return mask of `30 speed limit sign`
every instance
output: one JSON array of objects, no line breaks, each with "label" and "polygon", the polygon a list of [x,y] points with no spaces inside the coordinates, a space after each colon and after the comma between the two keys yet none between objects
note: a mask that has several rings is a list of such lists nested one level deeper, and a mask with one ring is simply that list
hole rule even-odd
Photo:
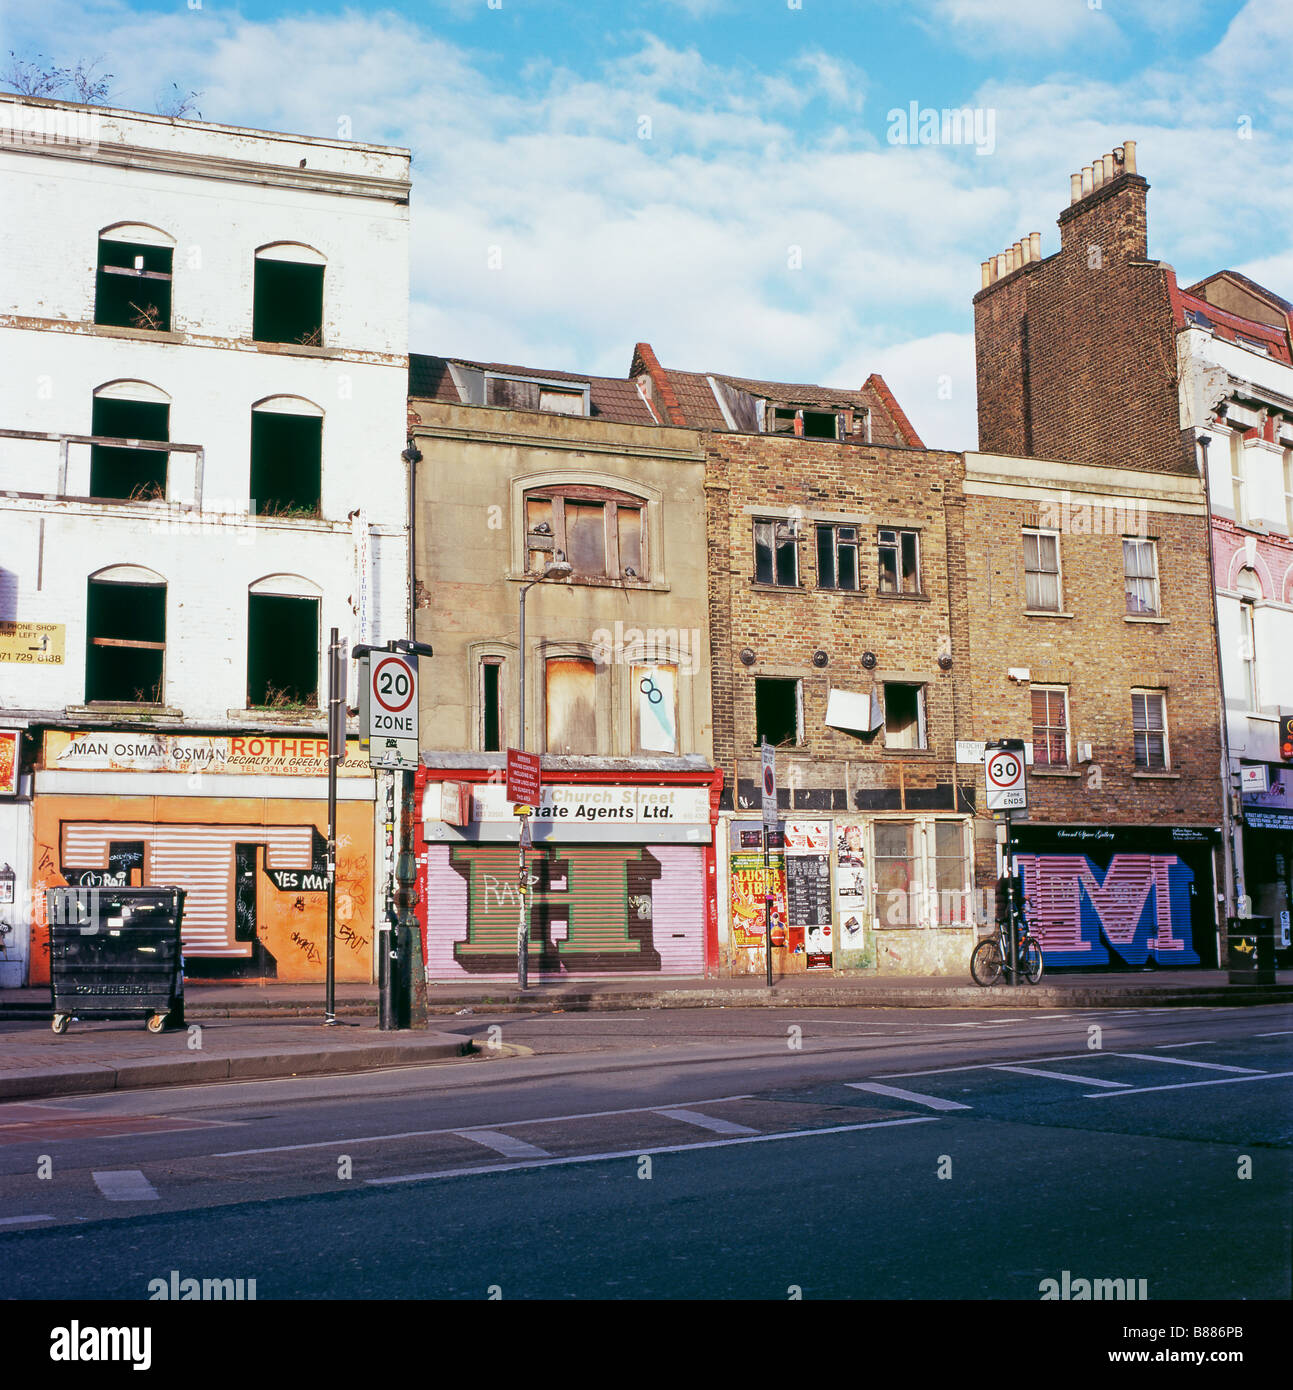
[{"label": "30 speed limit sign", "polygon": [[989,811],[1023,810],[1027,805],[1025,762],[1024,748],[989,747],[985,751],[984,761],[987,796],[986,806]]},{"label": "30 speed limit sign", "polygon": [[416,765],[418,754],[418,699],[416,662],[394,653],[373,651],[368,659],[365,708],[370,761],[375,765]]}]

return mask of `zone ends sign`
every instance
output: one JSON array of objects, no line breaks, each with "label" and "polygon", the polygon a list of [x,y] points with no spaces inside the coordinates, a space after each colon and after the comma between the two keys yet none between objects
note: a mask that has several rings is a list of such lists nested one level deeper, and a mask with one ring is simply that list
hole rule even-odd
[{"label": "zone ends sign", "polygon": [[988,744],[984,754],[985,777],[987,797],[986,806],[989,811],[1025,810],[1027,803],[1025,750],[1021,741],[1005,741],[1005,746]]},{"label": "zone ends sign", "polygon": [[368,698],[368,735],[371,740],[393,738],[417,741],[418,735],[417,665],[398,654],[373,652],[369,661]]}]

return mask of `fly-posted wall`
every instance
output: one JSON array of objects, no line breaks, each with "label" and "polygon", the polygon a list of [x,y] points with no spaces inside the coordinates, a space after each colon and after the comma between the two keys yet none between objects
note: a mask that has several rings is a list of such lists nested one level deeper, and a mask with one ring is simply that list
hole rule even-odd
[{"label": "fly-posted wall", "polygon": [[[587,978],[616,975],[687,976],[704,974],[716,955],[713,846],[718,774],[706,771],[614,776],[604,772],[550,774],[545,768],[542,800],[531,819],[529,973],[534,978]],[[445,772],[423,768],[416,779],[421,814],[417,847],[420,921],[429,980],[515,978],[519,913],[518,848],[520,824],[497,773],[478,768]]]}]

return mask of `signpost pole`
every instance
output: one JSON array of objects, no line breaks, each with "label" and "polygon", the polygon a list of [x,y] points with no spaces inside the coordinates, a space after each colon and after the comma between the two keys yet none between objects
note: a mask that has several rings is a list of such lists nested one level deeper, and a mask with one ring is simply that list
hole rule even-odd
[{"label": "signpost pole", "polygon": [[765,961],[766,985],[771,989],[773,982],[772,957],[773,892],[770,870],[770,836],[777,830],[778,816],[775,770],[775,749],[764,737],[761,747],[761,781],[765,890]]},{"label": "signpost pole", "polygon": [[340,669],[338,629],[333,627],[330,633],[328,672],[329,684],[328,707],[328,754],[326,884],[326,948],[325,1025],[335,1025],[335,934],[336,912],[336,859],[337,839],[336,826],[337,768],[345,747],[345,710],[342,686],[343,673]]},{"label": "signpost pole", "polygon": [[525,991],[528,987],[528,894],[527,849],[530,842],[529,814],[522,814],[518,846],[518,883],[519,907],[517,968],[518,972],[518,988]]},{"label": "signpost pole", "polygon": [[1014,890],[1014,859],[1010,810],[1005,810],[1004,815],[1006,834],[1006,849],[1005,866],[1007,881],[1008,918],[1010,934],[1010,987],[1018,986],[1018,934]]},{"label": "signpost pole", "polygon": [[773,984],[772,955],[772,903],[773,899],[770,869],[769,834],[765,825],[763,836],[765,883],[765,951],[766,985],[770,988]]},{"label": "signpost pole", "polygon": [[394,773],[389,767],[383,771],[384,829],[384,871],[385,889],[382,919],[377,925],[379,985],[379,1029],[384,1031],[397,1029],[395,1004],[397,939],[395,932],[397,921],[393,875],[394,861],[394,826],[395,812]]}]

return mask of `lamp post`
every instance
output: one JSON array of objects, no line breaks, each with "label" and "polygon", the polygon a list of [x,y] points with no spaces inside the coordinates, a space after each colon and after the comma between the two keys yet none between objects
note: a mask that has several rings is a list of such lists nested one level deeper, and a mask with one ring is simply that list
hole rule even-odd
[{"label": "lamp post", "polygon": [[[573,572],[562,551],[555,551],[553,560],[546,563],[541,574],[523,585],[519,592],[518,687],[518,749],[526,752],[526,680],[525,673],[526,651],[525,618],[527,593],[531,588],[549,578],[565,578]],[[520,902],[518,928],[518,988],[524,991],[528,986],[528,936],[529,932],[527,850],[531,842],[528,814],[522,813],[518,848],[518,885]]]}]

